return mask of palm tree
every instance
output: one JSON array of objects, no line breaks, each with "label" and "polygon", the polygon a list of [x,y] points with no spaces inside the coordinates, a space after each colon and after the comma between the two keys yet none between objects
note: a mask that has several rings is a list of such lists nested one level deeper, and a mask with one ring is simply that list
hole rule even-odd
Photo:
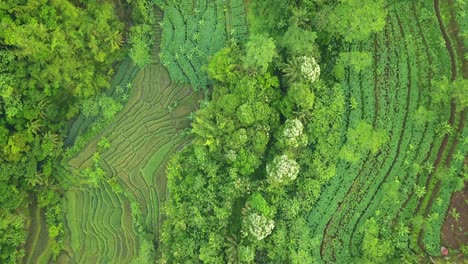
[{"label": "palm tree", "polygon": [[239,263],[239,253],[238,255],[239,244],[240,244],[234,235],[231,235],[226,238],[225,245],[226,250],[225,250],[227,261],[227,263]]},{"label": "palm tree", "polygon": [[38,110],[39,110],[39,114],[44,120],[46,117],[45,112],[44,112],[47,107],[49,103],[49,101],[47,100],[41,100],[36,106],[35,108]]},{"label": "palm tree", "polygon": [[36,135],[40,132],[41,128],[44,125],[40,124],[40,121],[36,119],[28,124],[27,127],[28,131],[32,134]]},{"label": "palm tree", "polygon": [[123,38],[122,35],[120,31],[115,31],[106,38],[106,39],[110,44],[111,50],[115,50],[122,46],[123,42]]},{"label": "palm tree", "polygon": [[309,22],[309,15],[306,9],[304,8],[296,8],[292,11],[293,13],[291,19],[291,23],[303,28],[307,27]]},{"label": "palm tree", "polygon": [[299,58],[295,57],[288,59],[288,63],[286,64],[282,70],[284,74],[284,76],[288,78],[288,84],[290,84],[301,79],[302,75],[301,66],[302,63]]}]

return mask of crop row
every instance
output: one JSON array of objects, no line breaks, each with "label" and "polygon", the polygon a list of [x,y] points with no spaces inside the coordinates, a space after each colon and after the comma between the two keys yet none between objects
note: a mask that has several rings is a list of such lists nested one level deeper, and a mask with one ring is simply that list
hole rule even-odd
[{"label": "crop row", "polygon": [[236,40],[242,43],[246,41],[248,36],[248,30],[246,20],[246,15],[245,8],[243,0],[228,0],[228,11],[230,14],[229,18],[230,28],[228,28],[228,34],[232,35]]},{"label": "crop row", "polygon": [[224,8],[222,1],[213,2],[203,1],[198,1],[190,8],[184,5],[176,4],[170,4],[165,7],[165,15],[162,24],[162,36],[161,51],[160,55],[162,63],[167,67],[173,81],[179,83],[190,83],[195,90],[204,89],[208,83],[207,75],[201,70],[203,65],[207,63],[208,57],[212,55],[224,46],[226,39],[226,34]]},{"label": "crop row", "polygon": [[[337,174],[325,189],[309,218],[310,225],[317,239],[322,240],[321,249],[316,251],[326,262],[348,261],[363,254],[361,246],[367,219],[372,218],[377,219],[382,237],[393,240],[396,248],[404,248],[408,245],[409,239],[408,234],[396,235],[399,231],[411,226],[415,211],[421,200],[430,198],[430,192],[438,185],[427,185],[428,171],[437,154],[440,141],[436,135],[437,124],[447,120],[447,107],[442,105],[435,106],[431,101],[432,77],[448,72],[440,66],[447,65],[447,54],[431,42],[437,36],[436,25],[433,19],[428,28],[420,26],[428,20],[419,21],[417,17],[410,14],[418,8],[414,6],[395,5],[387,20],[385,31],[375,36],[371,42],[351,45],[351,51],[362,50],[372,53],[374,57],[374,72],[368,71],[357,73],[350,70],[346,72],[345,89],[349,93],[350,103],[349,128],[362,119],[370,123],[374,122],[374,127],[384,129],[390,136],[389,143],[381,148],[379,152],[353,164],[341,164]],[[432,239],[440,228],[442,219],[432,223],[430,235]],[[443,206],[438,206],[435,210],[443,216]],[[435,117],[432,112],[442,112]],[[428,190],[425,194],[424,185]],[[379,51],[373,50],[372,45]]]},{"label": "crop row", "polygon": [[[355,223],[360,218],[363,211],[372,199],[373,195],[385,176],[386,167],[391,166],[393,158],[396,156],[399,150],[399,144],[391,144],[391,146],[386,146],[373,158],[377,161],[376,165],[367,168],[367,172],[363,173],[356,178],[354,184],[356,187],[354,192],[350,192],[347,200],[343,200],[342,203],[349,203],[349,205],[344,207],[333,217],[337,219],[333,229],[330,228],[330,232],[337,232],[339,228],[341,242],[339,247],[335,248],[333,257],[341,259],[350,253],[349,248],[350,239],[354,232],[353,227],[356,228]],[[397,101],[395,106],[386,110],[385,103],[380,104],[381,111],[380,118],[384,118],[385,116],[389,116],[390,120],[394,120],[397,122],[392,122],[394,126],[390,127],[388,122],[385,128],[390,132],[390,142],[398,142],[402,139],[400,137],[404,129],[405,118],[401,115],[405,113],[404,109],[400,109],[400,107],[406,105],[406,97],[402,96],[406,89],[398,89],[407,86],[404,81],[406,76],[397,76],[396,78],[404,83],[399,83],[395,86],[385,86],[380,91],[388,90],[391,97],[393,90],[397,92],[395,95],[399,101]],[[401,72],[405,72],[404,67],[404,58],[400,58],[399,63],[389,65],[398,65]],[[396,100],[389,100],[380,95],[379,101],[384,102],[386,101],[393,102]],[[392,36],[392,39],[395,39],[398,36]],[[363,86],[366,87],[373,87],[371,86]],[[371,102],[369,105],[373,105]]]}]

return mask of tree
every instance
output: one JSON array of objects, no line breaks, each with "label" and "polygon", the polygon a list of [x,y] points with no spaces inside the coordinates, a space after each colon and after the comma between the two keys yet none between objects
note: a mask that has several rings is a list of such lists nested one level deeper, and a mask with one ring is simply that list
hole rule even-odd
[{"label": "tree", "polygon": [[301,8],[294,8],[292,11],[291,24],[294,26],[302,27],[303,28],[307,27],[310,20],[309,19],[309,15],[310,15],[307,9],[305,8],[299,7]]},{"label": "tree", "polygon": [[341,0],[334,6],[323,9],[319,17],[324,18],[323,21],[319,21],[319,24],[331,33],[337,34],[342,37],[347,41],[364,40],[368,38],[372,33],[376,33],[380,31],[384,28],[387,14],[387,10],[384,0]]},{"label": "tree", "polygon": [[295,118],[294,119],[290,119],[286,120],[284,125],[282,126],[281,133],[278,139],[280,143],[280,145],[283,145],[287,147],[291,147],[296,148],[298,147],[307,145],[307,136],[303,133],[304,127],[302,123],[299,119]]},{"label": "tree", "polygon": [[141,25],[136,25],[131,28],[130,31],[129,41],[132,47],[131,48],[129,54],[132,60],[135,64],[141,68],[151,62],[151,49],[154,41],[151,33],[153,29],[150,25],[143,24]]},{"label": "tree", "polygon": [[289,59],[288,59],[287,63],[282,70],[284,74],[284,76],[288,79],[288,83],[291,84],[298,81],[302,78],[301,63],[301,57],[293,57]]},{"label": "tree", "polygon": [[307,112],[312,110],[314,106],[315,98],[315,94],[310,86],[310,85],[303,83],[293,83],[288,89],[287,93],[286,100],[294,104],[298,111],[301,112]]},{"label": "tree", "polygon": [[[121,56],[122,32],[123,24],[119,22],[112,4],[96,1],[82,1],[79,7],[67,0],[53,1],[13,1],[1,1],[0,8],[1,25],[0,36],[0,217],[0,263],[16,263],[21,256],[20,245],[24,243],[23,212],[26,212],[26,197],[37,195],[42,207],[57,203],[59,199],[49,199],[62,175],[62,167],[58,165],[62,154],[62,134],[68,120],[74,117],[82,106],[88,107],[88,117],[96,114],[92,104],[82,103],[85,99],[90,98],[109,86],[110,75],[109,70]],[[51,237],[60,233],[60,225],[54,222],[50,229]],[[4,193],[3,187],[10,191]]]},{"label": "tree", "polygon": [[308,56],[312,55],[317,56],[318,49],[315,44],[315,41],[317,37],[317,33],[294,26],[290,26],[284,35],[280,40],[280,43],[283,48],[287,50],[288,54],[292,57]]},{"label": "tree", "polygon": [[313,57],[305,56],[300,57],[294,57],[288,60],[288,62],[284,68],[283,67],[284,76],[288,78],[288,83],[291,84],[297,81],[303,81],[307,83],[313,83],[319,79],[320,73],[320,67],[316,61]]},{"label": "tree", "polygon": [[269,65],[272,61],[277,55],[275,44],[272,38],[264,35],[252,35],[249,40],[246,44],[246,53],[242,60],[244,65],[247,69],[252,70],[261,74],[265,73],[267,70]]},{"label": "tree", "polygon": [[257,240],[262,240],[269,235],[270,235],[274,228],[274,221],[269,219],[263,215],[261,214],[255,213],[251,213],[246,219],[249,233],[254,236]]},{"label": "tree", "polygon": [[339,59],[337,64],[334,69],[335,73],[338,78],[344,78],[344,73],[345,67],[349,67],[356,72],[361,72],[369,67],[372,63],[372,54],[368,52],[354,51],[349,52],[344,52],[340,53]]},{"label": "tree", "polygon": [[284,154],[280,156],[276,156],[271,163],[267,164],[266,168],[267,176],[270,182],[274,185],[279,185],[291,182],[291,181],[295,180],[299,172],[299,167],[298,163],[294,160],[289,158],[287,155]]},{"label": "tree", "polygon": [[364,229],[364,237],[362,243],[362,248],[363,254],[366,259],[370,263],[385,263],[393,255],[394,249],[392,245],[391,241],[380,238],[378,222],[373,218],[366,220],[366,224],[362,226],[366,229]]}]

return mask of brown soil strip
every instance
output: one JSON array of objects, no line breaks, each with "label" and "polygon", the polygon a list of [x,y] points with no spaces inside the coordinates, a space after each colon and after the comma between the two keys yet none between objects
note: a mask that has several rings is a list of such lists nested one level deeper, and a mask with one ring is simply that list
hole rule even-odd
[{"label": "brown soil strip", "polygon": [[450,56],[452,73],[451,79],[454,80],[457,78],[456,61],[455,53],[451,43],[448,35],[445,29],[441,16],[439,0],[434,0],[434,7],[436,15],[442,35],[445,42],[445,45],[448,51]]},{"label": "brown soil strip", "polygon": [[[451,204],[448,210],[447,216],[443,226],[441,236],[444,246],[451,248],[460,248],[460,246],[468,244],[468,236],[465,234],[468,230],[468,203],[467,205],[468,197],[467,195],[468,191],[468,185],[465,181],[464,189],[460,192],[454,193],[451,199]],[[459,217],[457,220],[452,213],[455,208],[455,212],[459,213]]]},{"label": "brown soil strip", "polygon": [[377,35],[375,34],[373,39],[374,55],[374,95],[375,99],[374,106],[375,115],[374,116],[373,127],[376,127],[376,123],[378,118],[379,102],[380,91],[379,88],[379,79],[377,74],[378,62],[378,46]]},{"label": "brown soil strip", "polygon": [[459,60],[461,60],[461,65],[462,69],[461,74],[462,75],[464,79],[468,79],[468,61],[465,57],[466,51],[466,47],[464,47],[464,44],[463,37],[461,37],[460,30],[458,23],[456,21],[456,15],[455,11],[454,2],[453,0],[448,0],[448,4],[450,12],[450,21],[448,27],[448,31],[452,38],[456,43],[455,47]]},{"label": "brown soil strip", "polygon": [[[339,211],[342,210],[342,209],[344,202],[343,202],[346,198],[350,194],[352,190],[357,188],[357,183],[355,179],[353,183],[353,184],[348,190],[345,196],[341,202],[340,201],[338,209],[333,213],[333,214],[328,221],[322,236],[322,240],[320,254],[321,259],[323,259],[326,241],[325,243],[327,233],[334,215]],[[368,154],[364,160],[363,164],[364,164],[368,163],[370,158],[370,154]],[[358,173],[358,175],[354,178],[356,179],[361,175],[365,167],[361,167],[361,168]]]},{"label": "brown soil strip", "polygon": [[[431,66],[433,62],[433,59],[431,55],[429,46],[425,37],[422,29],[421,24],[418,18],[418,13],[414,4],[411,9],[414,17],[416,21],[416,24],[419,31],[414,33],[420,35],[424,46],[425,47],[428,60],[428,67],[427,71],[428,73],[427,77],[429,90],[431,90],[431,81],[433,77],[433,70]],[[393,225],[396,225],[399,218],[400,214],[406,207],[408,203],[412,198],[415,192],[411,192],[398,211],[396,216],[393,221]],[[421,163],[424,164],[428,161],[431,155],[432,151],[434,147],[434,143],[432,142],[429,147],[429,148],[424,159]],[[428,128],[428,124],[426,123],[423,134],[426,135]],[[418,144],[418,148],[417,153],[419,153],[420,146],[422,141],[424,140],[424,136],[421,139],[420,144]],[[430,96],[427,106],[431,106],[432,99]],[[421,174],[419,173],[415,182],[419,182]],[[409,177],[409,173],[408,173],[405,178]]]},{"label": "brown soil strip", "polygon": [[[365,167],[363,166],[356,177],[354,178],[354,182],[351,188],[347,192],[345,196],[341,202],[337,210],[327,223],[322,239],[321,250],[321,258],[323,259],[325,247],[327,234],[334,216],[337,211],[343,210],[343,207],[350,195],[355,189],[359,189],[358,183],[357,179],[360,177],[363,172]],[[380,95],[380,91],[377,86],[376,82],[378,82],[376,74],[374,80],[375,87],[374,91],[375,103],[375,110],[374,108],[375,113],[373,125],[375,126],[377,119],[378,114],[379,100],[378,96]],[[386,26],[385,33],[386,37],[386,41],[387,47],[389,44],[389,35],[390,33]],[[387,81],[390,73],[388,69],[390,66],[387,60],[386,75],[386,79]],[[335,262],[336,258],[334,252],[334,247],[332,250],[332,257]],[[374,158],[374,162],[381,154],[380,150]],[[376,37],[374,37],[374,49],[376,48],[377,42]],[[370,157],[369,154],[363,164],[367,163]],[[377,59],[374,59],[374,66],[376,70],[376,67]],[[364,102],[363,94],[361,91],[361,97],[362,95],[361,101]],[[332,240],[337,237],[335,235],[330,238]],[[339,222],[338,226],[340,226],[343,218]],[[383,162],[380,166],[381,167],[383,166]],[[407,106],[408,108],[408,101]]]}]

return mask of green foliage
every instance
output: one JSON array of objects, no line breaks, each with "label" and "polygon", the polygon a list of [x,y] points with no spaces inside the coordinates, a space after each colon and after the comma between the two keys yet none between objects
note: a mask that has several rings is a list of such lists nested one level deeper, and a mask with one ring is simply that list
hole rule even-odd
[{"label": "green foliage", "polygon": [[262,74],[266,72],[268,66],[277,55],[274,42],[272,38],[262,35],[251,35],[246,45],[246,53],[243,58],[243,62],[244,66],[251,70],[257,71]]},{"label": "green foliage", "polygon": [[[453,192],[462,189],[466,172],[462,171],[466,149],[466,81],[460,78],[449,80],[451,56],[455,55],[456,74],[464,72],[455,23],[450,20],[455,5],[455,18],[463,18],[461,0],[442,6],[442,24],[438,24],[432,1],[341,0],[337,1],[227,1],[127,0],[132,5],[134,26],[129,29],[130,58],[141,68],[158,56],[175,82],[190,83],[196,90],[212,85],[199,109],[191,118],[193,141],[173,157],[167,169],[169,195],[163,210],[165,216],[159,242],[162,263],[379,263],[421,262],[410,250],[439,255],[441,229]],[[0,36],[0,225],[0,263],[16,263],[24,253],[18,247],[24,239],[22,210],[30,192],[38,195],[38,204],[45,207],[52,251],[59,252],[63,225],[58,221],[61,210],[56,192],[63,137],[63,123],[81,112],[79,120],[98,120],[89,130],[96,136],[111,121],[127,99],[131,84],[99,95],[113,72],[112,63],[119,58],[123,27],[108,4],[82,0],[79,8],[65,1],[0,4],[1,27]],[[137,236],[139,257],[134,263],[150,263],[155,255],[153,241],[142,205],[119,183],[124,177],[107,176],[100,162],[111,145],[106,137],[100,137],[96,153],[90,157],[94,165],[82,172],[91,186],[88,190],[102,197],[109,189],[130,199],[132,229],[126,232]],[[162,166],[164,158],[153,153],[140,172],[146,182]],[[84,129],[80,128],[65,140],[76,144],[67,151],[67,158],[86,144],[91,134],[77,137]],[[179,115],[179,101],[170,97],[162,112],[171,117]],[[157,46],[159,10],[153,11],[154,3],[164,9],[161,52]],[[448,24],[451,47],[439,35]],[[168,153],[176,145],[168,144],[158,149]],[[138,187],[136,175],[131,174],[128,181]],[[458,23],[461,38],[467,22]],[[99,204],[99,199],[86,199],[85,203]],[[245,11],[248,15],[250,39],[245,22]],[[451,211],[452,217],[459,218],[459,212]],[[73,247],[80,247],[75,239]]]},{"label": "green foliage", "polygon": [[340,153],[340,157],[348,161],[353,163],[357,162],[360,158],[359,154],[368,151],[375,155],[380,148],[390,139],[384,130],[377,130],[373,129],[371,125],[364,122],[360,121],[355,128],[351,128],[348,132],[348,142],[343,148]]},{"label": "green foliage", "polygon": [[252,208],[253,209],[264,215],[269,216],[270,216],[272,212],[270,207],[265,199],[260,192],[254,192],[250,197],[248,203]]},{"label": "green foliage", "polygon": [[303,29],[297,26],[290,26],[280,41],[281,46],[287,51],[290,57],[309,56],[311,55],[316,56],[318,55],[317,47],[314,44],[317,37],[317,33],[312,31]]},{"label": "green foliage", "polygon": [[[77,114],[80,106],[87,105],[89,116],[96,114],[90,103],[85,101],[109,86],[110,72],[115,61],[121,58],[121,51],[123,24],[118,21],[113,6],[107,3],[91,1],[78,7],[67,1],[10,1],[0,4],[1,27],[5,30],[0,30],[0,119],[0,186],[14,191],[0,194],[0,212],[1,218],[9,219],[11,215],[17,214],[15,225],[19,225],[25,200],[29,194],[39,194],[39,199],[42,206],[48,206],[57,202],[49,196],[56,190],[48,190],[60,179],[61,172],[59,164],[62,153],[63,130],[66,122]],[[21,252],[16,249],[23,241],[23,232],[14,227],[13,222],[5,221],[1,236],[7,239],[0,241],[2,252],[0,262],[6,263],[16,262]],[[51,226],[52,235],[57,235],[61,233],[58,221]]]},{"label": "green foliage", "polygon": [[337,77],[342,78],[344,77],[344,73],[346,66],[357,72],[361,72],[367,69],[371,66],[372,60],[372,55],[368,52],[353,51],[351,52],[344,52],[340,53],[339,60],[334,70]]},{"label": "green foliage", "polygon": [[161,24],[162,28],[162,35],[161,52],[159,55],[163,64],[168,70],[172,80],[178,83],[189,83],[195,90],[204,89],[210,83],[205,72],[200,69],[208,62],[208,58],[224,47],[226,40],[226,33],[224,11],[224,5],[219,1],[215,2],[201,1],[187,1],[182,3],[178,1],[170,1],[163,6],[165,11],[164,18]]},{"label": "green foliage", "polygon": [[130,29],[128,40],[130,46],[129,55],[132,60],[137,66],[142,67],[150,63],[151,61],[151,50],[154,43],[154,27],[156,20],[154,13],[154,1],[150,0],[128,0],[126,1],[132,5],[132,17],[135,24]]},{"label": "green foliage", "polygon": [[280,156],[276,156],[270,164],[267,164],[266,168],[267,176],[270,181],[272,185],[280,185],[288,183],[295,180],[299,172],[299,166],[297,162],[286,155],[282,155]]},{"label": "green foliage", "polygon": [[384,239],[379,238],[379,227],[375,219],[371,217],[371,219],[366,220],[366,223],[364,232],[364,236],[362,244],[362,249],[364,258],[370,263],[387,263],[388,259],[393,255],[394,250],[392,246],[392,242]]},{"label": "green foliage", "polygon": [[[279,0],[274,2],[274,4],[268,1],[254,1],[249,4],[249,14],[248,12],[249,29],[252,34],[257,34],[268,33],[274,37],[282,35],[286,29],[289,21],[288,21],[291,16],[291,9],[290,7],[291,1],[287,0]],[[266,13],[269,16],[265,16]]]},{"label": "green foliage", "polygon": [[364,1],[358,0],[344,0],[337,3],[338,4],[323,9],[318,16],[320,20],[318,24],[332,34],[336,34],[342,37],[347,41],[364,40],[368,38],[373,33],[380,32],[384,27],[387,14],[387,9],[383,0],[368,0]]},{"label": "green foliage", "polygon": [[[196,113],[192,125],[195,138],[191,146],[175,156],[168,167],[168,179],[171,195],[166,205],[165,212],[168,220],[164,224],[162,238],[163,260],[171,262],[192,262],[200,259],[207,262],[222,262],[224,238],[228,236],[230,217],[236,199],[247,195],[254,173],[264,165],[265,153],[273,131],[279,127],[279,115],[270,102],[277,99],[279,95],[277,78],[267,72],[251,71],[251,65],[244,65],[242,60],[248,52],[232,46],[214,56],[215,62],[209,63],[208,72],[218,77],[216,81],[211,101]],[[259,192],[251,197],[251,206],[272,216],[271,209]],[[220,64],[232,71],[229,77],[218,75],[216,65]],[[252,229],[262,240],[269,231],[266,224],[265,228]],[[250,259],[251,253],[247,246],[244,258]],[[212,212],[201,210],[201,208],[213,208]],[[190,227],[191,233],[184,233]],[[265,70],[269,69],[269,65],[265,65]],[[192,208],[186,211],[182,208]],[[253,47],[253,43],[246,45]]]},{"label": "green foliage", "polygon": [[137,25],[133,26],[130,30],[129,42],[131,46],[129,54],[132,60],[137,66],[142,67],[150,63],[151,61],[151,50],[153,43],[153,33],[152,35],[153,27],[150,25],[146,24]]}]

